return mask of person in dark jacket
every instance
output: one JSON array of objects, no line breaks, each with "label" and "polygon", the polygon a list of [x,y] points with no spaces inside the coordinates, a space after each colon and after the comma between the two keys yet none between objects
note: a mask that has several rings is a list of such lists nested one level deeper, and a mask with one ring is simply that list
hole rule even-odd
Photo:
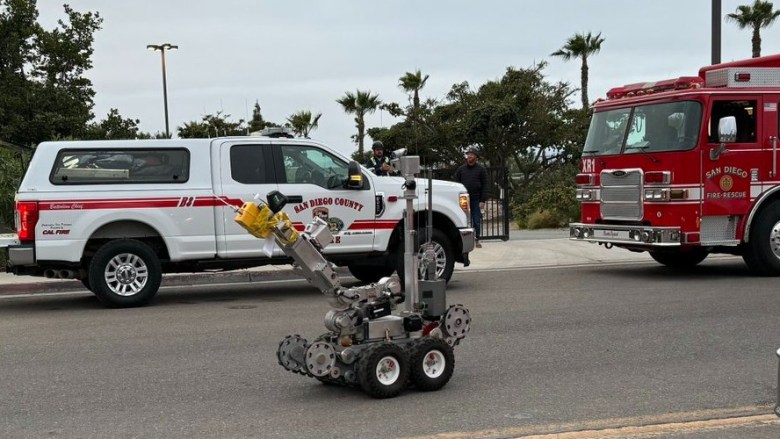
[{"label": "person in dark jacket", "polygon": [[367,161],[368,162],[364,165],[376,175],[383,176],[393,175],[393,169],[390,163],[390,158],[384,155],[384,147],[382,141],[375,141],[372,146],[373,156]]},{"label": "person in dark jacket", "polygon": [[454,175],[454,180],[463,184],[466,188],[468,192],[470,200],[470,208],[472,223],[475,232],[476,244],[476,248],[482,248],[481,244],[479,240],[481,237],[481,211],[485,205],[484,201],[487,197],[487,172],[485,168],[477,162],[478,158],[477,150],[469,149],[466,154],[466,163],[458,168]]}]

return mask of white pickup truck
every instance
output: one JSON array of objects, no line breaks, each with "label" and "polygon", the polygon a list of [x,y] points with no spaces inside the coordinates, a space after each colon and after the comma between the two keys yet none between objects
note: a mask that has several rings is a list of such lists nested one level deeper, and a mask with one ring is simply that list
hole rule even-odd
[{"label": "white pickup truck", "polygon": [[[403,178],[378,176],[359,166],[364,182],[359,188],[347,187],[350,160],[327,146],[310,140],[262,137],[228,137],[207,139],[45,142],[37,147],[16,196],[16,234],[0,235],[0,248],[8,247],[8,270],[18,275],[44,276],[49,278],[78,279],[104,303],[118,308],[147,304],[158,291],[163,273],[235,269],[292,262],[277,248],[264,251],[263,244],[234,222],[235,211],[245,201],[277,189],[292,200],[285,210],[299,230],[316,215],[327,221],[336,241],[325,250],[325,256],[336,265],[345,266],[361,281],[372,282],[395,271],[403,255]],[[468,253],[474,248],[474,234],[467,221],[468,194],[460,183],[433,180],[433,241],[435,245],[437,276],[449,280],[456,261],[468,265]],[[417,227],[424,235],[427,179],[418,179]]]}]

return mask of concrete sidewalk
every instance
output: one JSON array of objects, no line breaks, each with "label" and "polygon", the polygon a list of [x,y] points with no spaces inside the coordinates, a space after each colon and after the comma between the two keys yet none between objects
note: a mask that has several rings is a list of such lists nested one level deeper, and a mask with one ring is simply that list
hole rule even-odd
[{"label": "concrete sidewalk", "polygon": [[[522,230],[512,230],[508,241],[483,241],[483,248],[475,249],[470,255],[471,265],[465,268],[461,263],[455,266],[456,274],[475,270],[595,264],[608,262],[653,261],[647,253],[636,253],[617,248],[609,250],[596,244],[568,241],[568,229],[530,231]],[[225,283],[241,283],[265,280],[282,280],[300,276],[289,266],[266,266],[249,269],[232,271],[165,275],[163,279],[163,286],[180,286]],[[0,295],[18,294],[36,292],[70,291],[83,289],[81,282],[76,280],[62,280],[0,273]],[[347,268],[338,268],[339,275],[349,275]]]}]

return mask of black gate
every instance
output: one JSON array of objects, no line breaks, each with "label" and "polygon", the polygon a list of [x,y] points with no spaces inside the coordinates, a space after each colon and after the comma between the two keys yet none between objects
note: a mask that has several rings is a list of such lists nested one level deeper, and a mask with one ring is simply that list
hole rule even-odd
[{"label": "black gate", "polygon": [[[482,214],[481,240],[492,239],[499,239],[505,241],[509,239],[509,224],[511,213],[509,209],[509,173],[507,168],[495,167],[486,167],[488,178],[488,197],[485,201],[485,207]],[[454,180],[453,175],[457,169],[439,169],[434,171],[434,178],[444,180]]]}]

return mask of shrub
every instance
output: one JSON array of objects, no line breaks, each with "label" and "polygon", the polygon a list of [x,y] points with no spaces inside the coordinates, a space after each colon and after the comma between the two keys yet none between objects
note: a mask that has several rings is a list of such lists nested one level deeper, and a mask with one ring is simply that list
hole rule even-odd
[{"label": "shrub", "polygon": [[532,194],[527,202],[513,207],[513,217],[518,227],[537,228],[552,228],[563,227],[580,216],[579,205],[576,201],[574,188],[561,183],[556,185],[541,189]]}]

